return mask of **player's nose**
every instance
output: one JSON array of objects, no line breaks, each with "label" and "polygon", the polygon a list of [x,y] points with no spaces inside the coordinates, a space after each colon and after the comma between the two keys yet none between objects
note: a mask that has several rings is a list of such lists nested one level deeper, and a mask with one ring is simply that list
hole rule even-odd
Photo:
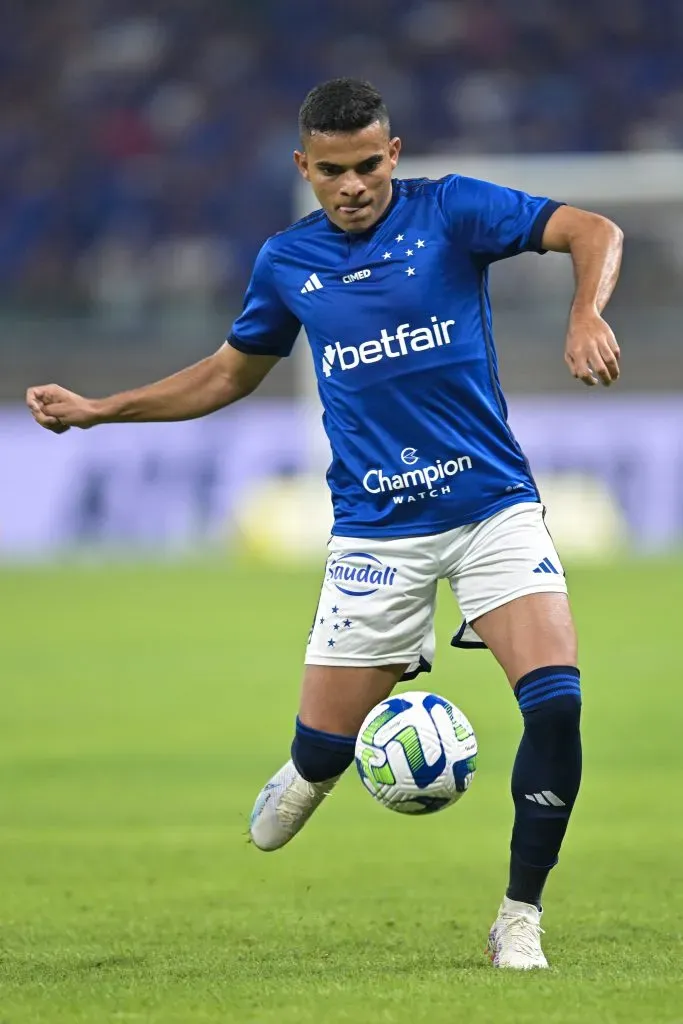
[{"label": "player's nose", "polygon": [[341,188],[341,194],[346,197],[359,197],[367,190],[365,185],[359,177],[354,177],[348,176],[343,182]]}]

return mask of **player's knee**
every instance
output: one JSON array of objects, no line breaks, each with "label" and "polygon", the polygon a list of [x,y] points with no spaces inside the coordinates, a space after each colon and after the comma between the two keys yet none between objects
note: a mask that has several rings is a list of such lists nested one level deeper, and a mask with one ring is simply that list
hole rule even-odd
[{"label": "player's knee", "polygon": [[353,763],[355,748],[355,737],[342,736],[317,730],[303,724],[297,716],[295,736],[291,748],[292,760],[299,774],[309,782],[321,782],[339,776]]},{"label": "player's knee", "polygon": [[573,737],[580,728],[581,702],[580,675],[578,667],[562,665],[537,669],[521,678],[515,686],[515,692],[527,729],[531,728],[551,740],[561,741],[563,737]]}]

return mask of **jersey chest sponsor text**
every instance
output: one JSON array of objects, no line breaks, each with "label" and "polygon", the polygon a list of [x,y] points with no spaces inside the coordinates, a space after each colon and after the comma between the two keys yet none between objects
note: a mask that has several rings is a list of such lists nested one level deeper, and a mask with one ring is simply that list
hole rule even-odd
[{"label": "jersey chest sponsor text", "polygon": [[372,364],[387,359],[403,358],[413,352],[418,353],[451,344],[450,330],[455,324],[455,320],[441,320],[433,314],[428,325],[413,328],[410,323],[402,323],[391,329],[381,328],[378,338],[364,341],[358,345],[344,345],[340,342],[326,345],[323,353],[322,368],[325,376],[330,377],[333,373],[353,370],[361,364]]},{"label": "jersey chest sponsor text", "polygon": [[[436,484],[458,474],[473,468],[472,460],[469,455],[444,461],[438,460],[433,464],[398,473],[386,474],[382,468],[371,468],[363,478],[363,488],[371,494],[376,494],[421,488],[431,492]],[[442,493],[448,493],[451,489],[447,487]],[[403,461],[411,464],[404,455]],[[402,500],[394,498],[395,503]],[[406,449],[405,451],[414,451],[414,449]]]}]

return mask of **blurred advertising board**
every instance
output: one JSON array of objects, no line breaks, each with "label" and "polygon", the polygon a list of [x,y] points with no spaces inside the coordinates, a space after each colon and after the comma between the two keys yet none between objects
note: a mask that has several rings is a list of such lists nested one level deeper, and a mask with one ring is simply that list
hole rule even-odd
[{"label": "blurred advertising board", "polygon": [[[5,559],[29,559],[61,556],[75,549],[124,550],[148,554],[190,551],[207,544],[229,542],[290,548],[293,556],[323,549],[331,521],[321,464],[311,466],[311,408],[294,400],[253,400],[203,420],[174,424],[107,426],[55,436],[38,428],[21,406],[0,408],[0,556]],[[683,545],[683,396],[622,396],[594,391],[549,399],[517,397],[510,402],[510,423],[527,455],[549,508],[550,529],[559,529],[579,551],[614,547],[618,542],[643,553],[663,551]]]}]

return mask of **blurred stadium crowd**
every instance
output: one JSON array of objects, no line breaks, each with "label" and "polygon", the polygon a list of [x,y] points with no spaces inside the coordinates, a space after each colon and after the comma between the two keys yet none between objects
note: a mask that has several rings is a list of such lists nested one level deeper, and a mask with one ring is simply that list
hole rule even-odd
[{"label": "blurred stadium crowd", "polygon": [[344,74],[369,78],[384,91],[398,130],[410,152],[491,153],[669,149],[683,147],[683,3],[674,0],[226,0],[4,0],[0,41],[0,296],[7,301],[76,309],[123,299],[135,307],[183,294],[207,303],[236,300],[261,240],[287,223],[291,209],[297,107],[308,88],[321,79]]}]

